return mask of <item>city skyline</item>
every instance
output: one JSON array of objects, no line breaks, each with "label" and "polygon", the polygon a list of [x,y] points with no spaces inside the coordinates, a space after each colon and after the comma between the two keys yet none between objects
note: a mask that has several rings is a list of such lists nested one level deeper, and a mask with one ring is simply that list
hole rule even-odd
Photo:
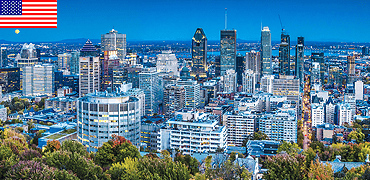
[{"label": "city skyline", "polygon": [[215,3],[209,0],[180,2],[164,0],[157,2],[143,0],[139,1],[111,1],[109,5],[103,1],[92,0],[88,1],[84,0],[77,2],[68,0],[58,2],[58,29],[19,29],[20,33],[16,34],[14,29],[1,29],[4,40],[18,42],[36,41],[40,42],[57,41],[65,39],[87,38],[92,39],[99,39],[100,35],[105,33],[113,28],[127,35],[127,41],[144,40],[190,40],[196,28],[203,28],[209,40],[219,40],[220,30],[224,29],[224,9],[228,8],[228,28],[237,30],[237,39],[256,41],[260,39],[261,24],[270,28],[272,41],[278,41],[281,31],[281,27],[278,15],[280,15],[283,26],[293,39],[299,36],[305,36],[307,41],[356,42],[370,42],[370,34],[366,33],[366,29],[370,24],[370,20],[365,18],[367,10],[370,6],[370,2],[362,1],[323,1],[297,2],[289,0],[276,2],[268,0],[263,2],[245,1],[219,1]]}]

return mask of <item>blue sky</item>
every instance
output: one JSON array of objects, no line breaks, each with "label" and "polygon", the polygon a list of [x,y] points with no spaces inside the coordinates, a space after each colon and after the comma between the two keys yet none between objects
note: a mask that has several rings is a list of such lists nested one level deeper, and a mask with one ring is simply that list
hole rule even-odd
[{"label": "blue sky", "polygon": [[106,33],[114,27],[118,32],[127,34],[127,40],[190,40],[198,26],[203,28],[209,40],[219,40],[220,30],[224,28],[224,9],[228,8],[228,29],[237,29],[237,38],[245,40],[260,40],[261,21],[264,26],[269,26],[272,34],[272,40],[279,40],[281,29],[278,14],[280,14],[285,29],[291,36],[291,40],[296,40],[297,36],[304,36],[307,41],[335,41],[358,42],[370,42],[370,0],[364,0],[279,0],[157,0],[58,0],[58,29],[21,29],[18,35],[14,33],[15,29],[0,29],[0,39],[11,41],[29,42],[36,41],[55,41],[65,39],[84,38],[99,39],[101,34]]}]

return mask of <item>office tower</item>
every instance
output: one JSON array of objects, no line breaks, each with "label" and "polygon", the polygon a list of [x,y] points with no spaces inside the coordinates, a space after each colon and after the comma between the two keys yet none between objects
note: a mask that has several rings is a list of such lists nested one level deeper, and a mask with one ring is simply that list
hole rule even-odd
[{"label": "office tower", "polygon": [[264,27],[261,32],[261,50],[262,68],[262,75],[271,75],[272,73],[272,52],[271,39],[271,35],[270,31],[268,27]]},{"label": "office tower", "polygon": [[192,66],[191,70],[192,76],[206,77],[208,68],[207,67],[207,38],[202,28],[197,28],[197,29],[192,39]]},{"label": "office tower", "polygon": [[369,47],[365,46],[363,46],[362,49],[362,55],[365,56],[369,55]]},{"label": "office tower", "polygon": [[120,59],[123,60],[125,59],[126,53],[126,34],[122,34],[117,31],[113,29],[108,33],[104,34],[101,35],[101,50],[104,51],[108,51],[117,50],[117,54]]},{"label": "office tower", "polygon": [[304,37],[298,37],[297,40],[296,50],[295,65],[295,77],[299,79],[301,84],[301,88],[303,88],[304,84]]},{"label": "office tower", "polygon": [[256,76],[256,73],[253,72],[253,70],[250,69],[246,70],[243,74],[243,84],[242,91],[246,93],[253,93],[251,94],[255,93]]},{"label": "office tower", "polygon": [[164,102],[163,100],[164,106],[164,110],[165,118],[168,119],[173,118],[176,111],[180,110],[180,109],[184,108],[185,102],[185,90],[184,86],[177,85],[173,84],[175,85],[167,85],[165,89],[164,90]]},{"label": "office tower", "polygon": [[135,88],[139,88],[139,74],[142,70],[142,67],[124,67],[120,66],[118,67],[114,67],[113,70],[113,86],[114,88],[118,87],[118,88],[124,83],[132,83],[132,87]]},{"label": "office tower", "polygon": [[246,70],[246,64],[245,57],[243,55],[239,54],[238,54],[236,58],[236,67],[237,79],[237,83],[238,85],[242,85],[243,81],[243,76],[242,76],[244,71]]},{"label": "office tower", "polygon": [[324,53],[322,52],[320,53],[312,53],[311,56],[311,61],[313,65],[314,62],[319,63],[319,70],[320,68],[319,78],[322,85],[324,85],[325,76],[326,68],[327,70],[324,57]]},{"label": "office tower", "polygon": [[68,53],[63,53],[65,54],[58,54],[58,70],[60,71],[65,70],[69,70],[70,68],[70,64],[72,56],[72,55]]},{"label": "office tower", "polygon": [[70,71],[71,75],[78,75],[79,73],[79,61],[80,53],[77,51],[73,51],[72,53],[71,51],[71,56],[70,63],[69,68],[70,66]]},{"label": "office tower", "polygon": [[353,116],[352,111],[350,104],[346,103],[342,103],[338,105],[338,125],[343,126],[341,125],[347,124],[351,124],[353,122],[352,117]]},{"label": "office tower", "polygon": [[221,64],[220,59],[221,61],[220,56],[216,56],[215,59],[215,65],[214,63],[215,67],[215,76],[217,77],[221,75]]},{"label": "office tower", "polygon": [[7,50],[7,48],[5,47],[1,47],[0,52],[0,68],[3,67],[9,66],[8,65]]},{"label": "office tower", "polygon": [[325,104],[325,123],[334,124],[335,114],[336,114],[335,112],[336,106],[333,101],[331,97],[330,97],[326,103]]},{"label": "office tower", "polygon": [[219,75],[224,75],[226,72],[226,70],[231,69],[235,70],[236,68],[236,30],[221,30],[220,49],[220,66],[221,74]]},{"label": "office tower", "polygon": [[261,91],[267,93],[272,93],[273,91],[273,87],[272,89],[274,77],[273,75],[264,75],[261,79]]},{"label": "office tower", "polygon": [[355,63],[355,56],[347,56],[347,74],[348,76],[347,80],[347,84],[353,84],[355,81],[356,80],[355,69],[356,64]]},{"label": "office tower", "polygon": [[80,68],[79,73],[79,96],[81,97],[89,93],[92,93],[100,90],[100,66],[99,57],[97,57],[97,51],[90,40],[88,40],[83,47],[80,52],[79,65]]},{"label": "office tower", "polygon": [[343,82],[343,76],[344,70],[343,72],[343,67],[339,66],[331,66],[330,68],[329,66],[329,71],[328,82],[330,85],[334,85],[335,87],[342,86]]},{"label": "office tower", "polygon": [[119,62],[120,60],[117,55],[117,51],[104,51],[104,58],[101,63],[101,76],[100,74],[101,80],[101,91],[104,91],[108,89],[109,87],[112,91],[113,86],[113,83],[114,69],[119,66]]},{"label": "office tower", "polygon": [[227,133],[227,140],[228,146],[234,146],[241,147],[245,139],[254,132],[255,128],[255,123],[257,116],[247,111],[244,111],[237,114],[229,113],[225,113],[223,122],[223,126],[226,126],[228,130]]},{"label": "office tower", "polygon": [[44,65],[39,65],[23,67],[23,95],[26,96],[35,96],[44,95],[51,96],[54,92],[54,66],[50,64],[42,64]]},{"label": "office tower", "polygon": [[151,67],[153,68],[143,68],[141,72],[139,74],[139,88],[143,90],[145,95],[145,115],[152,115],[155,113],[159,114],[159,105],[162,99],[163,93],[163,89],[161,93],[161,86],[159,77],[155,67]]},{"label": "office tower", "polygon": [[139,115],[141,110],[138,99],[134,97],[131,97],[125,93],[113,92],[114,93],[99,92],[88,94],[83,97],[78,99],[77,108],[77,140],[86,147],[88,152],[97,152],[98,148],[111,139],[113,134],[124,137],[131,142],[134,146],[139,147],[140,145],[140,124],[141,118]]},{"label": "office tower", "polygon": [[282,141],[293,142],[297,143],[297,120],[296,111],[294,110],[277,110],[276,112],[272,113],[267,113],[262,115],[259,121],[259,130],[268,136],[270,140]]},{"label": "office tower", "polygon": [[218,126],[218,115],[205,114],[201,114],[198,112],[191,111],[191,110],[184,109],[176,112],[175,117],[169,120],[165,123],[165,127],[161,128],[159,133],[158,148],[159,151],[169,149],[177,149],[186,154],[190,155],[195,152],[200,153],[215,153],[218,148],[220,148],[224,151],[227,146],[227,130],[225,126]]},{"label": "office tower", "polygon": [[20,67],[22,72],[22,68],[28,66],[35,66],[33,65],[37,64],[38,60],[36,49],[32,43],[29,44],[25,43],[22,47],[20,54],[17,55],[15,59],[16,65],[16,67]]},{"label": "office tower", "polygon": [[364,95],[364,83],[361,81],[356,81],[355,84],[355,100],[363,100],[364,98],[363,99]]},{"label": "office tower", "polygon": [[53,86],[54,95],[58,94],[57,93],[57,90],[63,87],[64,87],[63,82],[63,72],[61,71],[54,71],[54,88]]},{"label": "office tower", "polygon": [[253,50],[251,52],[247,52],[246,55],[246,69],[250,69],[254,71],[253,72],[257,74],[257,76],[258,78],[261,73],[261,56],[260,52],[257,52]]},{"label": "office tower", "polygon": [[178,81],[177,85],[180,85],[184,87],[185,91],[185,108],[194,109],[196,109],[200,107],[200,86],[197,82],[197,81],[192,80],[188,79],[190,80],[182,80]]},{"label": "office tower", "polygon": [[279,49],[279,70],[279,74],[282,75],[290,75],[290,37],[289,35],[282,32],[281,37],[281,43]]},{"label": "office tower", "polygon": [[311,86],[316,85],[314,84],[321,85],[320,74],[320,63],[316,62],[312,62],[312,66],[311,71],[310,80]]},{"label": "office tower", "polygon": [[324,124],[325,120],[324,115],[325,115],[324,111],[324,107],[320,104],[312,103],[311,108],[311,117],[312,127],[316,127],[318,125]]},{"label": "office tower", "polygon": [[300,84],[298,79],[294,79],[294,76],[280,76],[280,78],[278,79],[273,79],[272,82],[272,91],[273,95],[278,96],[287,96],[287,100],[290,101],[295,101],[298,105],[300,93],[299,92]]},{"label": "office tower", "polygon": [[73,89],[72,90],[72,91],[77,93],[78,95],[79,93],[79,75],[63,75],[63,86],[67,86]]},{"label": "office tower", "polygon": [[157,60],[156,64],[157,72],[162,73],[170,74],[179,76],[178,65],[178,61],[175,55],[176,54],[173,54],[171,50],[167,50],[169,51],[162,51],[162,54],[158,54],[157,56]]},{"label": "office tower", "polygon": [[[145,112],[145,95],[144,91],[138,88],[132,88],[132,83],[124,83],[122,84],[121,85],[120,92],[123,92],[128,94],[133,97],[135,97],[139,99],[139,106],[141,107],[140,116],[140,117],[144,116]],[[117,88],[116,90],[118,90]]]},{"label": "office tower", "polygon": [[222,76],[223,88],[223,92],[232,93],[237,91],[237,73],[232,69],[228,69],[224,75]]},{"label": "office tower", "polygon": [[20,72],[20,68],[1,68],[0,71],[0,85],[2,88],[2,93],[10,93],[15,91],[19,91],[21,87],[20,81],[21,77]]},{"label": "office tower", "polygon": [[202,88],[207,90],[208,96],[207,94],[208,99],[207,102],[208,102],[210,98],[215,98],[217,97],[217,93],[219,88],[219,86],[216,80],[211,80],[204,82]]}]

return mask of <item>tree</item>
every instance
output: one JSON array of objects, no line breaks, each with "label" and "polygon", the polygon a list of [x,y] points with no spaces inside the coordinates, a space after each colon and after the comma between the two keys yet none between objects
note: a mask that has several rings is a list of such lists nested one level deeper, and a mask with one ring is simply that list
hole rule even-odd
[{"label": "tree", "polygon": [[360,143],[364,142],[365,136],[361,131],[362,130],[358,130],[354,131],[350,132],[350,133],[347,138],[349,140],[354,140],[358,143]]},{"label": "tree", "polygon": [[130,141],[121,136],[113,136],[113,139],[103,144],[103,146],[99,147],[98,151],[96,154],[95,158],[95,162],[103,167],[108,167],[114,163],[120,162],[124,162],[125,157],[137,158],[141,157],[139,152],[137,148],[136,147],[132,145]]},{"label": "tree", "polygon": [[84,147],[81,143],[74,141],[70,140],[66,140],[65,142],[64,140],[60,149],[62,151],[67,151],[73,153],[77,153],[83,156],[87,157],[88,154],[85,145]]},{"label": "tree", "polygon": [[60,142],[56,140],[51,140],[53,141],[48,140],[47,143],[47,144],[43,152],[44,154],[49,153],[51,153],[60,149]]},{"label": "tree", "polygon": [[268,180],[272,180],[281,179],[288,180],[305,179],[307,174],[307,170],[305,164],[305,157],[302,155],[294,155],[294,156],[287,154],[277,154],[276,156],[268,157],[265,163],[265,165],[268,170],[264,175],[264,179]]},{"label": "tree", "polygon": [[238,152],[233,152],[235,151],[231,152],[229,158],[231,162],[234,162],[236,158],[237,153],[238,154],[238,158],[244,158],[244,155]]},{"label": "tree", "polygon": [[334,175],[333,172],[332,168],[330,164],[325,164],[325,165],[318,160],[320,159],[316,159],[315,163],[312,161],[311,160],[311,165],[309,170],[308,175],[309,180],[332,180]]},{"label": "tree", "polygon": [[242,146],[246,146],[247,142],[250,140],[267,140],[269,139],[267,135],[262,132],[258,131],[259,132],[255,132],[251,134],[245,139],[244,138]]},{"label": "tree", "polygon": [[179,153],[177,153],[175,158],[174,159],[175,162],[181,162],[181,163],[186,165],[189,169],[191,174],[194,175],[199,172],[199,167],[198,169],[199,163],[195,158],[194,158],[189,155],[183,155]]},{"label": "tree", "polygon": [[280,153],[284,151],[285,152],[289,154],[290,155],[294,155],[298,154],[298,153],[300,150],[299,146],[297,146],[299,145],[295,143],[291,143],[284,141],[279,145],[277,152],[278,153]]}]

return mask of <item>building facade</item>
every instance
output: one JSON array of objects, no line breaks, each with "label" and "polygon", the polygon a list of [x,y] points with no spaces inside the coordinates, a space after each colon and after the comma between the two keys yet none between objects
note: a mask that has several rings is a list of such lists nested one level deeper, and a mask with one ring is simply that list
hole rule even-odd
[{"label": "building facade", "polygon": [[163,91],[162,87],[161,82],[158,75],[159,74],[156,69],[157,68],[143,68],[141,73],[139,73],[139,88],[143,90],[145,95],[145,115],[152,115],[159,112],[159,104],[161,103],[163,96]]},{"label": "building facade", "polygon": [[116,50],[117,52],[118,57],[122,60],[124,60],[126,55],[126,34],[122,34],[117,31],[113,29],[108,33],[104,34],[101,35],[101,47],[102,51],[109,51]]},{"label": "building facade", "polygon": [[23,67],[23,95],[26,96],[33,96],[46,95],[51,96],[54,92],[54,66],[50,64],[42,64],[44,65],[39,65]]},{"label": "building facade", "polygon": [[81,97],[89,93],[93,93],[95,91],[99,91],[100,89],[100,61],[98,56],[97,58],[97,51],[90,40],[88,40],[81,50],[80,53],[81,57],[79,59],[79,68],[80,66],[79,75],[79,96]]},{"label": "building facade", "polygon": [[197,28],[197,29],[192,39],[192,66],[191,70],[192,76],[206,77],[208,69],[207,64],[207,38],[202,28]]},{"label": "building facade", "polygon": [[281,43],[279,49],[279,68],[280,66],[279,73],[281,75],[290,75],[290,37],[289,35],[282,32],[281,37]]},{"label": "building facade", "polygon": [[167,50],[169,51],[162,51],[162,54],[158,54],[157,57],[157,62],[156,64],[157,72],[161,73],[172,74],[178,76],[179,76],[178,65],[178,61],[175,55],[176,54],[173,54],[171,50]]},{"label": "building facade", "polygon": [[221,30],[221,34],[220,43],[221,47],[220,52],[220,70],[221,75],[224,75],[226,72],[226,70],[231,69],[235,70],[236,68],[236,30]]},{"label": "building facade", "polygon": [[20,80],[21,78],[20,72],[20,68],[1,68],[0,71],[0,85],[2,88],[2,93],[8,93],[16,91],[19,91],[21,88]]},{"label": "building facade", "polygon": [[271,33],[268,27],[264,27],[261,32],[261,51],[262,69],[262,75],[271,75],[272,73],[272,54],[271,37]]},{"label": "building facade", "polygon": [[175,112],[185,107],[185,90],[184,86],[178,85],[167,85],[165,89],[164,90],[164,100],[163,102],[164,106],[164,110],[165,118],[168,119],[172,118],[175,116]]}]

